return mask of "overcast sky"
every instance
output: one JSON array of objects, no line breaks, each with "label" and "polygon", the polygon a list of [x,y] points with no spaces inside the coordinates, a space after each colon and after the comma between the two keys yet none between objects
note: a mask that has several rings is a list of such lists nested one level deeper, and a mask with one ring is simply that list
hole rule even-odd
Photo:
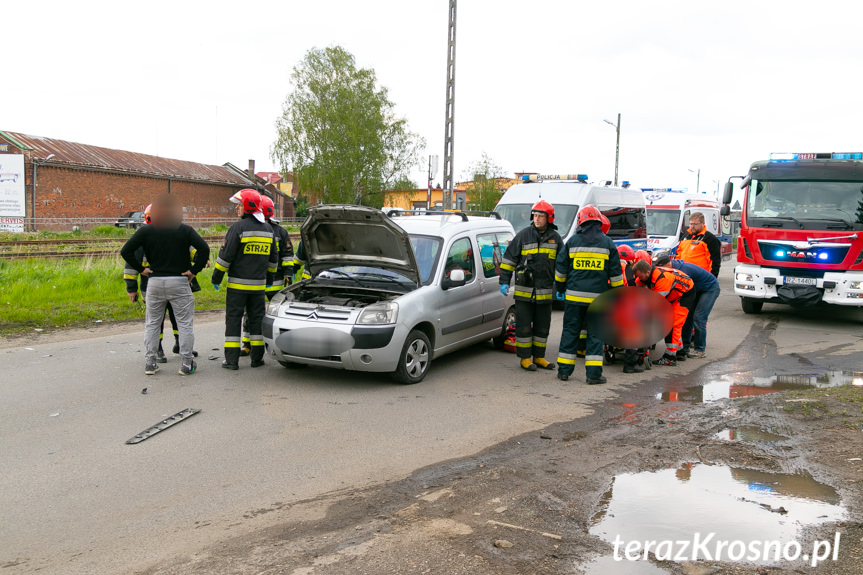
[{"label": "overcast sky", "polygon": [[[715,181],[746,172],[749,164],[773,151],[863,151],[863,120],[860,35],[863,1],[769,1],[545,0],[462,0],[458,5],[454,166],[457,181],[484,151],[508,172],[587,173],[592,180],[613,179],[615,129],[602,121],[622,114],[620,178],[641,187],[696,188],[694,170],[701,169],[701,188],[716,189]],[[413,130],[427,138],[427,155],[443,153],[447,0],[151,1],[144,3],[44,0],[3,3],[0,129],[207,163],[231,162],[243,167],[254,157],[259,171],[277,169],[268,155],[293,67],[309,48],[340,44],[355,55],[360,66],[373,68]],[[424,186],[424,168],[417,170],[413,178]]]}]

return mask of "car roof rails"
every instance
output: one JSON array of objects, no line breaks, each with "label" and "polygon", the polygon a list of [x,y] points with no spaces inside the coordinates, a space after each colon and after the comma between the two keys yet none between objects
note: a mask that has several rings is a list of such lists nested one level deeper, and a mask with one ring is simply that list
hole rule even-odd
[{"label": "car roof rails", "polygon": [[468,215],[486,215],[495,219],[500,220],[502,219],[499,213],[495,212],[479,211],[447,210],[390,210],[387,214],[388,217],[398,216],[410,214],[421,215],[460,216],[463,222],[469,222]]}]

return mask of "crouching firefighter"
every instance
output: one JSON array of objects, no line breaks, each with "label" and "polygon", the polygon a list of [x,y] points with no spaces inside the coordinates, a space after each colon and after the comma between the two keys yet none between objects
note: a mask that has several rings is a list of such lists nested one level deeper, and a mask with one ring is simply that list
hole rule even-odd
[{"label": "crouching firefighter", "polygon": [[501,263],[500,288],[502,294],[507,295],[514,275],[514,292],[516,321],[516,350],[522,368],[531,371],[541,368],[551,370],[557,367],[545,359],[547,341],[550,329],[554,288],[554,268],[558,250],[563,242],[554,223],[554,208],[550,203],[541,200],[533,205],[531,211],[531,224],[516,235],[507,247]]},{"label": "crouching firefighter", "polygon": [[[576,232],[567,242],[557,257],[555,275],[557,293],[565,292],[565,308],[562,333],[558,359],[558,378],[565,382],[574,371],[579,335],[587,325],[587,309],[596,297],[608,289],[619,287],[624,284],[619,254],[614,243],[603,231],[602,213],[593,205],[586,205],[580,209],[576,216],[577,226]],[[585,354],[586,378],[588,384],[602,384],[607,381],[603,374],[603,343],[588,329]]]},{"label": "crouching firefighter", "polygon": [[251,348],[251,368],[264,365],[263,319],[265,312],[265,293],[267,285],[271,285],[278,266],[278,249],[272,227],[266,223],[262,210],[260,194],[254,190],[244,188],[232,196],[230,201],[237,204],[237,214],[241,219],[229,228],[217,259],[212,277],[213,287],[218,290],[224,275],[227,273],[225,342],[223,368],[237,371],[240,354],[243,314],[247,314]]}]

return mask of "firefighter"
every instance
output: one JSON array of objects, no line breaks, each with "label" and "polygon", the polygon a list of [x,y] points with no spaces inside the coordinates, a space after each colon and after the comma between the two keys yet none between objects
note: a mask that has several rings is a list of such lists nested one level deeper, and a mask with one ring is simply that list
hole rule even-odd
[{"label": "firefighter", "polygon": [[539,368],[553,370],[556,366],[545,359],[547,340],[550,329],[554,289],[554,268],[559,249],[563,242],[554,223],[554,207],[548,202],[540,200],[531,207],[531,224],[519,232],[508,245],[501,262],[500,290],[503,295],[507,295],[514,275],[514,291],[516,322],[516,345],[521,367],[529,371],[535,371]]},{"label": "firefighter", "polygon": [[225,343],[223,368],[237,371],[241,345],[241,335],[244,311],[248,316],[251,350],[251,368],[263,366],[264,343],[262,326],[265,310],[265,290],[272,282],[278,266],[278,246],[271,226],[266,223],[262,208],[261,195],[253,189],[242,189],[229,199],[237,205],[237,214],[240,220],[232,225],[228,232],[216,262],[212,278],[213,288],[219,290],[223,277],[227,273]]},{"label": "firefighter", "polygon": [[693,212],[690,217],[690,227],[682,233],[677,252],[677,259],[697,265],[711,273],[718,278],[721,262],[721,244],[717,237],[705,228],[705,216],[700,212]]},{"label": "firefighter", "polygon": [[[564,292],[565,308],[560,348],[558,359],[558,378],[564,382],[574,371],[579,334],[586,326],[588,306],[605,290],[624,285],[619,255],[614,243],[602,230],[602,215],[597,207],[586,205],[579,210],[576,217],[577,227],[576,232],[558,253],[555,271],[555,284],[557,293]],[[586,334],[586,348],[585,363],[587,384],[604,384],[607,380],[603,375],[603,343],[588,330]]]},{"label": "firefighter", "polygon": [[[585,328],[579,333],[579,339],[576,351],[577,358],[584,358],[586,354],[586,349],[587,329]],[[607,217],[600,212],[601,229],[603,234],[608,234],[611,228],[611,224]]]},{"label": "firefighter", "polygon": [[[648,354],[646,348],[624,349],[623,360],[624,364],[623,373],[640,373],[644,371],[648,364],[644,361]],[[618,246],[618,253],[620,257],[623,277],[624,285],[629,286],[635,286],[635,277],[632,270],[633,264],[636,260],[636,253],[630,245],[623,244]]]},{"label": "firefighter", "polygon": [[682,329],[688,314],[688,305],[695,298],[694,281],[684,273],[674,269],[654,266],[646,261],[640,260],[633,265],[633,269],[637,285],[645,286],[663,296],[672,305],[673,313],[673,327],[666,339],[666,350],[663,357],[654,363],[661,366],[677,366],[678,353],[682,348]]},{"label": "firefighter", "polygon": [[[268,301],[286,286],[291,284],[293,275],[293,264],[294,258],[293,247],[288,232],[273,219],[274,213],[274,202],[267,196],[261,195],[262,211],[267,223],[272,227],[278,246],[278,254],[279,262],[276,273],[271,284],[265,289],[265,294]],[[241,357],[250,355],[251,347],[247,316],[244,315],[244,327],[242,337]]]}]

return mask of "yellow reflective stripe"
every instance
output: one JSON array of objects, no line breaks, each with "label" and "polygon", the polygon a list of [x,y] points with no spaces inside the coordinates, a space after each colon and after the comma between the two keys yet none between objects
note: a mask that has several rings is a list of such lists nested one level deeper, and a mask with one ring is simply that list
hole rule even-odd
[{"label": "yellow reflective stripe", "polygon": [[565,297],[566,301],[580,302],[585,303],[592,303],[595,298],[591,297],[583,297],[567,295]]},{"label": "yellow reflective stripe", "polygon": [[278,268],[276,267],[269,267],[268,265],[267,271],[271,273],[276,273]]},{"label": "yellow reflective stripe", "polygon": [[250,291],[265,291],[266,287],[265,285],[250,285],[228,282],[227,285],[228,288]]},{"label": "yellow reflective stripe", "polygon": [[624,285],[624,281],[622,280],[618,280],[616,281],[612,281],[611,284],[612,287],[619,287]]},{"label": "yellow reflective stripe", "polygon": [[229,271],[227,270],[229,269],[218,262],[215,263],[215,268],[220,271],[225,272]]},{"label": "yellow reflective stripe", "polygon": [[575,364],[575,359],[566,358],[560,357],[559,356],[556,362],[560,364],[573,365]]},{"label": "yellow reflective stripe", "polygon": [[514,271],[516,267],[508,264],[501,263],[503,264],[500,264],[500,268],[504,270],[510,271]]},{"label": "yellow reflective stripe", "polygon": [[553,294],[537,294],[535,297],[536,300],[551,300],[553,296],[551,295]]},{"label": "yellow reflective stripe", "polygon": [[538,347],[546,347],[547,344],[544,342],[540,342],[534,341],[533,344],[533,346]]},{"label": "yellow reflective stripe", "polygon": [[133,280],[137,279],[137,274],[134,275],[130,274],[124,274],[123,278],[129,280]]},{"label": "yellow reflective stripe", "polygon": [[585,362],[585,366],[598,366],[602,367],[603,363],[601,360],[597,361],[587,360]]},{"label": "yellow reflective stripe", "polygon": [[242,343],[238,342],[227,342],[227,341],[224,343],[224,347],[229,348],[240,348]]},{"label": "yellow reflective stripe", "polygon": [[553,248],[539,248],[537,253],[543,253],[548,254],[551,256],[556,257],[557,250]]},{"label": "yellow reflective stripe", "polygon": [[526,255],[537,254],[539,250],[538,248],[534,248],[530,249],[523,249],[521,252],[522,255]]},{"label": "yellow reflective stripe", "polygon": [[264,341],[252,340],[251,342],[251,346],[264,346]]},{"label": "yellow reflective stripe", "polygon": [[515,290],[514,292],[514,296],[527,297],[531,297],[532,293],[533,292],[527,292]]},{"label": "yellow reflective stripe", "polygon": [[533,346],[532,342],[516,342],[516,347],[520,347],[524,348]]},{"label": "yellow reflective stripe", "polygon": [[555,281],[562,283],[566,282],[567,278],[567,276],[563,276],[559,275],[556,271],[555,276]]}]

